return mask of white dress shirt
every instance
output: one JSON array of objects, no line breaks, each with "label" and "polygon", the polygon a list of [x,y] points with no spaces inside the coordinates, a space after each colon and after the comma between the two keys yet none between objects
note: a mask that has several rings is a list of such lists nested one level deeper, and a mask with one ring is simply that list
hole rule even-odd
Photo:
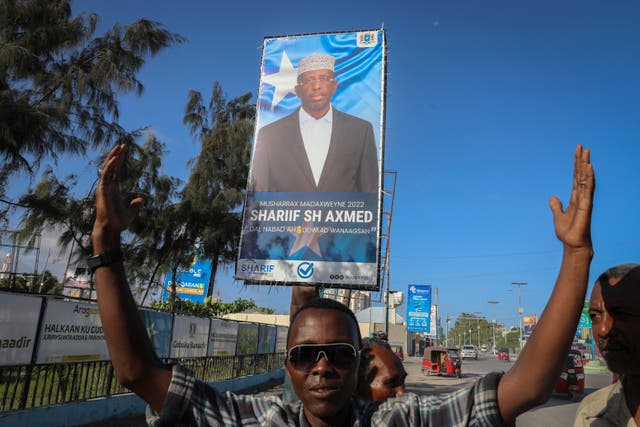
[{"label": "white dress shirt", "polygon": [[302,137],[307,156],[312,170],[316,185],[318,185],[327,156],[330,144],[332,128],[332,105],[329,110],[321,119],[316,119],[300,108],[299,113],[299,120]]}]

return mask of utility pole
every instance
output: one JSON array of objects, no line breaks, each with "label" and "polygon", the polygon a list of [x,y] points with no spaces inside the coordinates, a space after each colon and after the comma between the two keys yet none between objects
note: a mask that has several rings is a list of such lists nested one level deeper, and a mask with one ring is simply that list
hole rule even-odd
[{"label": "utility pole", "polygon": [[491,300],[487,303],[491,305],[492,329],[492,350],[495,350],[496,346],[495,335],[495,323],[496,323],[495,319],[494,310],[494,306],[499,303],[499,301],[495,301]]},{"label": "utility pole", "polygon": [[517,286],[518,298],[518,307],[519,329],[519,341],[520,352],[522,349],[523,345],[522,341],[523,337],[523,331],[522,316],[524,311],[522,306],[521,299],[521,287],[527,285],[529,282],[513,282],[510,284]]}]

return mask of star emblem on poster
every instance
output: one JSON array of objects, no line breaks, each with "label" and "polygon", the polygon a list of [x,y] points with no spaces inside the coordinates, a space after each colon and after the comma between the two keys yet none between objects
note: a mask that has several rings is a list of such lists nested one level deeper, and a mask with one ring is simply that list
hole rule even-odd
[{"label": "star emblem on poster", "polygon": [[262,81],[274,87],[274,92],[271,104],[272,109],[289,94],[295,94],[295,86],[297,82],[297,71],[290,60],[285,50],[283,51],[278,72],[262,76]]},{"label": "star emblem on poster", "polygon": [[[322,253],[319,245],[318,238],[326,233],[320,232],[303,233],[299,226],[300,232],[292,233],[295,237],[295,241],[289,253],[289,255],[293,254],[299,250],[305,247],[309,248],[313,252],[322,258]],[[301,227],[302,229],[307,228],[313,228],[314,224],[311,222],[304,222]]]}]

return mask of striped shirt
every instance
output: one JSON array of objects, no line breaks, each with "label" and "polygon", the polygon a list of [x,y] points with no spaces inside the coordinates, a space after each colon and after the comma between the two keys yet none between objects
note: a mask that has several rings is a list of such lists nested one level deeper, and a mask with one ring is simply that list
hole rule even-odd
[{"label": "striped shirt", "polygon": [[[151,427],[180,426],[268,426],[279,427],[292,426],[309,427],[300,401],[285,405],[279,397],[253,397],[249,395],[237,395],[231,392],[219,393],[204,383],[195,379],[192,373],[178,365],[174,365],[172,379],[164,405],[160,414],[155,413],[149,406],[147,410],[147,421]],[[412,393],[408,393],[384,402],[370,402],[355,397],[351,398],[351,425],[355,427],[371,426],[375,427],[390,426],[504,426],[499,413],[497,399],[497,386],[501,377],[501,373],[491,373],[469,386],[448,394],[421,396]]]}]

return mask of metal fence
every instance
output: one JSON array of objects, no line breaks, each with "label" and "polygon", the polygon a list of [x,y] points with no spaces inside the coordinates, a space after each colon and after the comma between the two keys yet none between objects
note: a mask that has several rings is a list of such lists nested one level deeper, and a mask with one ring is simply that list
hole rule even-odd
[{"label": "metal fence", "polygon": [[[8,411],[69,402],[74,401],[128,393],[127,389],[118,384],[110,361],[0,367],[0,411]],[[221,356],[187,359],[176,359],[164,360],[168,363],[179,363],[193,371],[197,378],[207,382],[224,380],[276,370],[284,366],[285,353],[273,353],[241,356]]]}]

